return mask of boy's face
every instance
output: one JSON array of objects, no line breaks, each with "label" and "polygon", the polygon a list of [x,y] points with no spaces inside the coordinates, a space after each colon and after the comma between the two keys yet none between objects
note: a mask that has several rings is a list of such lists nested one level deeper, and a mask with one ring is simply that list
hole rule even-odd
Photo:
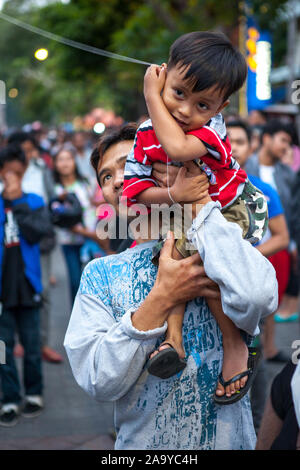
[{"label": "boy's face", "polygon": [[20,183],[20,185],[24,174],[26,170],[26,166],[21,163],[22,162],[15,160],[17,161],[14,161],[6,162],[0,172],[2,180],[5,182],[9,176],[13,174]]},{"label": "boy's face", "polygon": [[22,192],[22,179],[24,174],[26,170],[26,166],[21,162],[16,160],[17,161],[6,162],[0,172],[1,179],[2,179],[4,187],[4,192],[5,196],[9,199],[14,199],[20,196]]},{"label": "boy's face", "polygon": [[214,87],[197,92],[193,92],[191,86],[184,78],[186,72],[177,65],[167,71],[167,75],[162,95],[163,101],[169,112],[183,130],[185,132],[197,129],[203,126],[214,116],[229,104],[229,100],[224,102],[222,94],[220,94],[220,90]]}]

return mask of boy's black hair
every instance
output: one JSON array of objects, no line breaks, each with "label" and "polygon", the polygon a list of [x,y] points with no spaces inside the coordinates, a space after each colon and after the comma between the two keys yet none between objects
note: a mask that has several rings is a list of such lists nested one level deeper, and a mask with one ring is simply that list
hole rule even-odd
[{"label": "boy's black hair", "polygon": [[91,164],[95,171],[98,184],[101,186],[99,181],[98,174],[98,170],[99,162],[102,158],[103,154],[113,145],[123,141],[127,141],[134,140],[137,129],[137,124],[133,122],[125,124],[118,128],[109,131],[102,136],[101,137],[97,145],[93,150],[90,159]]},{"label": "boy's black hair", "polygon": [[198,92],[213,87],[219,88],[223,95],[223,101],[227,101],[228,97],[241,88],[247,76],[247,65],[244,57],[241,52],[234,48],[230,41],[223,33],[207,31],[199,31],[186,34],[178,38],[171,46],[168,65],[168,70],[177,65],[186,71],[184,79],[191,83],[193,92]]},{"label": "boy's black hair", "polygon": [[242,128],[245,132],[247,136],[248,141],[250,144],[252,135],[250,127],[243,121],[241,120],[233,120],[227,122],[226,125],[227,128],[233,127]]},{"label": "boy's black hair", "polygon": [[0,169],[2,169],[7,162],[17,161],[24,165],[25,168],[27,164],[25,154],[19,145],[15,144],[8,144],[7,146],[0,150]]}]

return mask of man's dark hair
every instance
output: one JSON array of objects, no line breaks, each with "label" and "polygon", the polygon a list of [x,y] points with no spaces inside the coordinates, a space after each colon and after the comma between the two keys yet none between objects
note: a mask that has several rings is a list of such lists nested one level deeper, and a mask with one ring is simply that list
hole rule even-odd
[{"label": "man's dark hair", "polygon": [[99,141],[97,145],[93,150],[90,159],[91,164],[95,171],[98,184],[100,185],[97,168],[98,170],[99,163],[102,158],[104,154],[111,146],[120,142],[125,141],[134,140],[137,129],[137,123],[132,122],[121,126],[121,127],[109,131],[102,136]]},{"label": "man's dark hair", "polygon": [[8,143],[14,143],[20,145],[26,141],[30,141],[34,146],[35,148],[40,149],[40,148],[34,135],[30,133],[21,131],[17,131],[10,135],[8,139]]},{"label": "man's dark hair", "polygon": [[198,92],[213,87],[217,87],[222,92],[224,102],[232,94],[241,88],[247,76],[247,65],[244,57],[241,52],[234,48],[230,41],[223,33],[206,31],[200,31],[186,34],[178,38],[171,46],[168,65],[168,70],[177,65],[181,68],[186,71],[184,79],[191,83],[193,92]]},{"label": "man's dark hair", "polygon": [[12,143],[13,144],[8,144],[7,146],[0,150],[0,169],[2,169],[6,163],[14,161],[18,161],[19,162],[26,167],[26,158],[25,154],[19,145]]},{"label": "man's dark hair", "polygon": [[249,144],[251,141],[251,137],[252,135],[250,127],[243,121],[241,120],[233,120],[226,123],[226,125],[227,128],[241,128],[245,131]]},{"label": "man's dark hair", "polygon": [[268,135],[273,136],[278,133],[280,132],[284,132],[288,134],[291,138],[293,141],[294,137],[292,127],[288,124],[277,119],[272,119],[267,122],[266,125],[263,126],[261,136],[261,143],[264,135]]}]

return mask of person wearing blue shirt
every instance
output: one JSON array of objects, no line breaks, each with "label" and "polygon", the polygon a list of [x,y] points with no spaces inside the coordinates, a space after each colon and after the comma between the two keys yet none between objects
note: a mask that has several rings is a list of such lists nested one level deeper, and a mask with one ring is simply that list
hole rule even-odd
[{"label": "person wearing blue shirt", "polygon": [[[5,364],[0,365],[0,374],[2,389],[2,406],[0,412],[0,425],[8,427],[16,424],[21,410],[24,417],[35,417],[43,410],[43,403],[42,394],[43,386],[41,362],[40,327],[39,319],[42,289],[39,243],[43,236],[50,233],[52,229],[49,214],[41,197],[31,193],[22,193],[22,179],[26,169],[26,159],[22,149],[14,144],[10,144],[0,151],[0,174],[3,184],[3,191],[0,197],[0,300],[1,304],[0,325],[0,340],[5,346]],[[25,396],[24,406],[21,407],[22,399],[19,379],[13,353],[16,330],[25,351],[23,369]]]}]

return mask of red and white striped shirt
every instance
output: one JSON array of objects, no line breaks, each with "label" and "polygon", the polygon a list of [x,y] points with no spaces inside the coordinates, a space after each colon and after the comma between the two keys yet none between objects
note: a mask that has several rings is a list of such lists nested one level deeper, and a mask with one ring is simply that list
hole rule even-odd
[{"label": "red and white striped shirt", "polygon": [[[199,138],[207,148],[208,153],[200,158],[211,170],[215,176],[215,184],[210,184],[209,193],[213,201],[218,200],[224,208],[229,205],[242,193],[247,176],[246,172],[242,170],[236,161],[232,156],[231,146],[228,138],[226,134],[226,128],[222,115],[218,114],[211,119],[206,125],[199,129],[186,132]],[[170,160],[160,144],[154,131],[150,118],[142,124],[138,129],[135,138],[133,147],[127,158],[124,173],[124,185],[122,197],[127,199],[127,203],[129,206],[137,202],[136,196],[149,187],[158,186],[152,175],[152,166],[154,162],[159,161],[169,164],[179,164]]]}]

